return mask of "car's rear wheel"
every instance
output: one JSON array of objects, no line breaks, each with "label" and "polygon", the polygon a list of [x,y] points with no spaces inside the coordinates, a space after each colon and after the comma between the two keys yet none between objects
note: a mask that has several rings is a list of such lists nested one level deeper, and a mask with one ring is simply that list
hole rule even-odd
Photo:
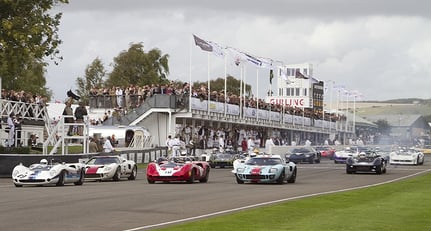
[{"label": "car's rear wheel", "polygon": [[64,186],[65,182],[65,172],[63,171],[59,174],[59,178],[56,184],[56,186]]},{"label": "car's rear wheel", "polygon": [[297,174],[297,170],[296,167],[295,167],[291,175],[287,181],[289,183],[295,183]]},{"label": "car's rear wheel", "polygon": [[119,181],[121,176],[121,169],[118,167],[113,177],[114,182],[115,181]]},{"label": "car's rear wheel", "polygon": [[80,172],[80,177],[78,181],[73,183],[76,185],[83,185],[84,181],[85,174],[85,170],[83,167]]},{"label": "car's rear wheel", "polygon": [[137,167],[136,164],[133,168],[131,173],[129,177],[128,176],[128,180],[135,180],[137,175]]}]

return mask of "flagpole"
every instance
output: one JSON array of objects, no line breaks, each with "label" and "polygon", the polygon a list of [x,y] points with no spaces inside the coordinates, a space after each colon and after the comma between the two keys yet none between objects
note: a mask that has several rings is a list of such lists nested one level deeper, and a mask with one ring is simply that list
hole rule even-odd
[{"label": "flagpole", "polygon": [[239,97],[240,103],[239,101],[240,109],[240,119],[242,119],[243,110],[241,109],[243,109],[242,104],[243,104],[242,100],[243,82],[243,66],[241,63],[240,70],[240,92]]},{"label": "flagpole", "polygon": [[224,75],[225,75],[224,92],[224,116],[226,119],[227,103],[227,75],[227,55],[225,55],[224,60],[225,61],[224,65],[225,71]]},{"label": "flagpole", "polygon": [[256,111],[257,109],[256,118],[258,121],[259,117],[259,87],[258,80],[259,72],[259,68],[257,68],[256,71],[256,92],[257,90],[256,97]]},{"label": "flagpole", "polygon": [[207,57],[207,64],[208,68],[207,73],[207,79],[208,95],[207,93],[208,97],[207,101],[208,103],[207,108],[208,112],[208,116],[210,116],[210,94],[211,90],[210,85],[210,57],[208,52]]},{"label": "flagpole", "polygon": [[[243,108],[245,108],[246,104],[245,106],[245,101],[246,85],[246,69],[244,65],[243,74],[243,89],[244,87],[243,92],[244,97],[243,95],[244,103]],[[243,114],[243,120],[245,117],[244,112]]]},{"label": "flagpole", "polygon": [[192,53],[193,39],[190,44],[189,53],[189,112],[193,111],[192,110],[192,105],[191,107],[192,101],[191,102],[192,94]]}]

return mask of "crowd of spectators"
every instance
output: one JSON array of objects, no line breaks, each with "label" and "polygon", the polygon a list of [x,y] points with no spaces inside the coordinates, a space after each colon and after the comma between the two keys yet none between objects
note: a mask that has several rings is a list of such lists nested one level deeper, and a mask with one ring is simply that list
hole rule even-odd
[{"label": "crowd of spectators", "polygon": [[[93,88],[90,92],[90,108],[112,108],[121,112],[126,112],[131,109],[139,107],[147,98],[157,94],[175,95],[178,96],[180,105],[189,96],[190,86],[188,83],[180,83],[172,81],[168,84],[156,85],[158,84],[147,85],[140,87],[134,85],[130,85],[126,87],[114,86],[110,88]],[[191,97],[198,98],[202,100],[209,100],[213,101],[238,105],[242,104],[246,107],[263,109],[266,110],[280,112],[293,115],[304,116],[310,118],[330,121],[334,122],[340,120],[345,120],[345,116],[334,113],[324,113],[320,110],[314,110],[311,108],[302,108],[285,105],[268,103],[263,100],[253,96],[245,96],[241,99],[238,95],[228,92],[226,95],[223,91],[212,91],[209,95],[207,86],[202,84],[198,87],[191,87]]]}]

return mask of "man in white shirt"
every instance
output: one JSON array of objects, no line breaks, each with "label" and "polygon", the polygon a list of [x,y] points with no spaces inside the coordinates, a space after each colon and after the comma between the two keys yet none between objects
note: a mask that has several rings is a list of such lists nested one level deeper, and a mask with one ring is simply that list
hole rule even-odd
[{"label": "man in white shirt", "polygon": [[15,125],[13,121],[15,116],[13,112],[12,112],[7,119],[7,124],[9,129],[8,140],[8,145],[9,147],[13,147],[14,143],[15,127]]},{"label": "man in white shirt", "polygon": [[119,87],[117,87],[115,92],[117,99],[117,103],[118,107],[123,107],[123,90]]},{"label": "man in white shirt", "polygon": [[172,148],[172,157],[179,156],[179,153],[181,142],[178,135],[176,136],[175,137],[175,138],[170,140],[169,143],[169,144]]},{"label": "man in white shirt", "polygon": [[113,152],[114,150],[113,145],[112,147],[111,139],[110,141],[111,137],[109,135],[105,140],[104,145],[103,143],[103,148],[104,152],[109,153]]},{"label": "man in white shirt", "polygon": [[247,142],[247,144],[249,155],[251,155],[253,153],[255,146],[254,138],[252,137],[250,137]]},{"label": "man in white shirt", "polygon": [[275,145],[272,138],[270,137],[269,136],[265,142],[265,146],[266,152],[267,153],[271,154],[272,152],[272,147],[275,146]]}]

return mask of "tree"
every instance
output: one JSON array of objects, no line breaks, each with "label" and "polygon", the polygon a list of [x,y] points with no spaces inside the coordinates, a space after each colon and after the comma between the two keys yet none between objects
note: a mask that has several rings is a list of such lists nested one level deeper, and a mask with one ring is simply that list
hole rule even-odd
[{"label": "tree", "polygon": [[388,122],[387,120],[379,119],[381,120],[377,120],[375,123],[378,127],[379,132],[384,135],[389,135],[391,128],[391,127]]},{"label": "tree", "polygon": [[[234,94],[238,96],[240,95],[240,81],[235,78],[235,77],[231,76],[227,76],[226,81],[226,89],[227,93]],[[210,85],[211,91],[218,91],[216,92],[224,91],[225,83],[225,79],[223,78],[218,78],[215,80],[210,80]],[[202,85],[207,86],[207,81],[203,82],[193,82],[193,87],[196,89],[200,87]],[[246,93],[251,96],[251,85],[247,84],[246,85]]]},{"label": "tree", "polygon": [[126,51],[121,52],[118,56],[114,58],[113,71],[111,72],[107,81],[107,86],[127,86],[131,84],[141,86],[153,84],[163,84],[168,82],[167,77],[169,73],[168,59],[169,55],[162,55],[161,51],[157,49],[151,49],[148,53],[144,52],[144,46],[140,43],[130,44],[130,48]]},{"label": "tree", "polygon": [[[6,89],[18,89],[48,96],[50,92],[45,86],[46,83],[44,75],[47,62],[43,59],[49,56],[57,65],[57,61],[63,59],[59,55],[58,45],[62,42],[59,38],[58,33],[58,28],[62,14],[60,13],[50,15],[49,13],[54,6],[62,3],[67,4],[69,0],[39,0],[29,1],[1,0],[0,5],[0,76],[2,78],[2,87]],[[32,84],[28,84],[30,79]]]},{"label": "tree", "polygon": [[99,58],[95,58],[91,64],[86,66],[84,77],[78,77],[76,81],[77,87],[78,85],[77,94],[81,96],[81,101],[88,105],[90,89],[94,88],[98,89],[102,87],[103,87],[104,81],[105,75],[106,77],[106,72],[102,62]]}]

